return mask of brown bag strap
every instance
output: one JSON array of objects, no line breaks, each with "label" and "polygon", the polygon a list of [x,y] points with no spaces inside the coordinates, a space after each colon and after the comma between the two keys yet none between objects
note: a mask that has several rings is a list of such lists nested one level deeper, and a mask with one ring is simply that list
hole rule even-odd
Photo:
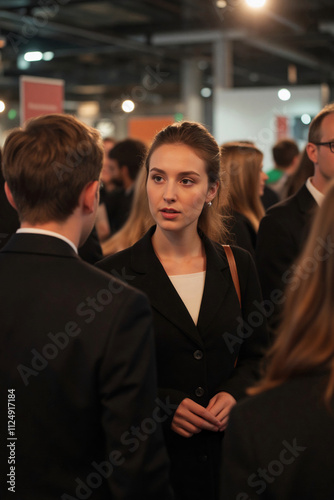
[{"label": "brown bag strap", "polygon": [[237,295],[239,300],[240,307],[241,309],[241,296],[240,285],[239,281],[237,268],[234,256],[231,247],[228,245],[222,245],[225,251],[229,266],[232,278]]}]

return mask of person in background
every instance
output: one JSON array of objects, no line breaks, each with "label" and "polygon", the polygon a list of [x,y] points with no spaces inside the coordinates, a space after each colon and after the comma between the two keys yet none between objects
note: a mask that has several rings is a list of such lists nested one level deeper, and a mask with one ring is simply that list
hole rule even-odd
[{"label": "person in background", "polygon": [[111,236],[122,227],[126,221],[129,215],[131,209],[133,197],[135,181],[146,153],[146,147],[144,143],[138,140],[132,139],[126,139],[117,143],[109,152],[108,156],[109,160],[109,164],[112,168],[113,172],[113,179],[120,183],[120,187],[114,190],[106,197],[105,202],[110,228]]},{"label": "person in background", "polygon": [[265,212],[260,198],[263,192],[267,175],[262,171],[263,161],[263,153],[253,145],[235,142],[223,144],[221,148],[222,166],[224,171],[226,171],[229,181],[229,192],[226,204],[223,209],[224,215],[231,215],[231,219],[229,225],[229,230],[232,241],[237,245],[249,251],[255,259],[255,255],[256,239],[260,221]]},{"label": "person in background", "polygon": [[102,251],[105,256],[114,254],[115,253],[131,246],[139,240],[147,231],[152,225],[154,221],[149,210],[146,192],[146,169],[142,166],[136,181],[132,206],[128,219],[121,229],[102,244]]},{"label": "person in background", "polygon": [[275,165],[274,169],[268,172],[268,178],[267,182],[268,186],[276,192],[281,200],[285,199],[287,197],[286,184],[290,176],[293,175],[296,170],[299,163],[300,155],[297,143],[294,140],[286,138],[278,141],[272,148],[272,152]]},{"label": "person in background", "polygon": [[334,144],[332,140],[334,136],[334,104],[332,103],[323,108],[314,118],[309,126],[308,143],[306,147],[307,153],[314,166],[314,175],[308,178],[304,185],[292,196],[269,209],[260,224],[257,241],[256,256],[256,262],[264,299],[272,305],[268,318],[272,331],[278,326],[280,319],[280,312],[285,299],[284,291],[291,278],[293,264],[300,254],[306,241],[314,214],[322,202],[325,190],[329,182],[334,176]]},{"label": "person in background", "polygon": [[221,500],[230,499],[240,499],[329,500],[334,498],[333,468],[334,464],[334,319],[334,255],[332,249],[321,244],[334,245],[334,182],[332,181],[324,200],[315,219],[304,249],[296,264],[292,280],[288,288],[283,317],[274,345],[269,352],[264,376],[258,385],[248,391],[253,395],[232,409],[224,444],[224,453]]},{"label": "person in background", "polygon": [[294,195],[305,183],[310,176],[311,178],[314,174],[314,163],[310,159],[307,153],[306,147],[301,156],[300,161],[296,170],[294,174],[291,175],[287,181],[286,186],[286,191],[287,197]]},{"label": "person in background", "polygon": [[[8,500],[14,496],[22,500],[53,500],[91,497],[97,500],[122,499],[172,499],[168,478],[168,461],[160,425],[169,414],[168,404],[156,398],[156,377],[151,314],[148,301],[144,295],[77,258],[77,247],[90,235],[99,201],[99,178],[102,165],[103,149],[99,133],[71,116],[54,114],[29,120],[22,129],[14,129],[7,137],[3,151],[3,169],[6,195],[12,206],[18,211],[21,227],[0,252],[0,392],[3,396],[0,402],[0,462],[2,472],[0,494],[2,500]],[[84,143],[89,154],[81,155],[74,168],[68,168],[66,161],[68,153]]]},{"label": "person in background", "polygon": [[105,199],[108,193],[109,193],[118,186],[113,177],[112,167],[109,164],[109,160],[108,156],[109,152],[114,146],[116,142],[112,137],[105,137],[103,140],[104,151],[102,168],[101,175],[100,198],[100,203],[97,212],[95,224],[96,229],[98,238],[101,243],[110,235],[110,229],[105,203]]},{"label": "person in background", "polygon": [[220,149],[215,140],[203,126],[194,122],[183,122],[168,126],[157,134],[146,156],[145,165],[147,175],[146,188],[149,206],[155,225],[133,246],[101,261],[97,267],[122,277],[148,296],[153,310],[159,393],[161,398],[167,398],[173,406],[173,412],[163,424],[165,438],[171,462],[171,482],[178,500],[217,500],[218,493],[221,444],[231,408],[245,393],[245,388],[257,379],[259,362],[267,345],[267,335],[265,319],[244,336],[245,323],[256,310],[255,304],[262,301],[254,264],[249,253],[240,248],[233,248],[241,291],[241,305],[234,285],[225,251],[219,242],[225,233],[221,215]]}]

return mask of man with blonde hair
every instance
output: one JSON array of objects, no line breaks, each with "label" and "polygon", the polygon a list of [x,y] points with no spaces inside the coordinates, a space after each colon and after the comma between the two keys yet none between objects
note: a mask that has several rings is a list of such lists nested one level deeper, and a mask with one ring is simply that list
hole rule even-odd
[{"label": "man with blonde hair", "polygon": [[81,260],[77,255],[77,248],[91,232],[99,199],[99,180],[103,155],[102,142],[97,131],[66,115],[48,115],[31,120],[21,129],[15,129],[8,135],[3,150],[3,170],[7,197],[19,214],[21,227],[0,252],[0,394],[1,470],[5,479],[1,482],[0,499],[16,497],[21,500],[126,499],[169,499],[168,466],[160,426],[169,410],[168,406],[156,398],[156,383],[150,307],[144,295]]}]

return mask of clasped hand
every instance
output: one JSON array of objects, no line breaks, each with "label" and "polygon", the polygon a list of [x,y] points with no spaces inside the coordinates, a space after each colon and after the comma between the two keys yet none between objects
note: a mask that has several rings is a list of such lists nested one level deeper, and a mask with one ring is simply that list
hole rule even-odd
[{"label": "clasped hand", "polygon": [[236,404],[236,400],[229,393],[223,392],[219,392],[211,399],[207,407],[205,408],[189,398],[185,398],[178,407],[174,415],[171,426],[173,431],[184,437],[189,437],[202,431],[203,429],[217,432],[225,430],[227,426],[229,414],[232,407]]}]

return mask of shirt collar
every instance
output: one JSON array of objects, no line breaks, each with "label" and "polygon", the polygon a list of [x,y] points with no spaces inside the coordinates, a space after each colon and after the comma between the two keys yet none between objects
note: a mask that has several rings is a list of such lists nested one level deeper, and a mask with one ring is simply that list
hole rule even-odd
[{"label": "shirt collar", "polygon": [[38,228],[19,228],[15,233],[19,233],[40,234],[55,237],[64,241],[73,248],[73,249],[78,255],[78,250],[74,243],[66,237],[58,233],[51,231]]},{"label": "shirt collar", "polygon": [[315,200],[318,205],[321,206],[322,203],[325,195],[318,190],[315,187],[312,183],[312,178],[314,177],[309,177],[306,182],[306,186],[309,191]]}]

